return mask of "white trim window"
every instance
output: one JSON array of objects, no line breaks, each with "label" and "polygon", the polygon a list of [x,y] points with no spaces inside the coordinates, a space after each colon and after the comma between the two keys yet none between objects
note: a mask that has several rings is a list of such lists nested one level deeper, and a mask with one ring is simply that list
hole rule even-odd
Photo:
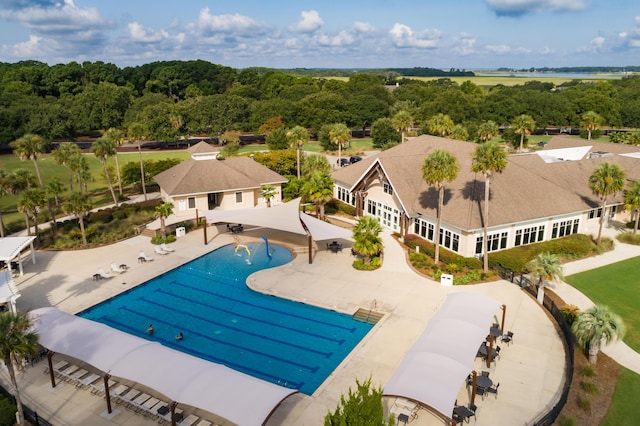
[{"label": "white trim window", "polygon": [[429,241],[433,242],[434,240],[435,229],[435,225],[429,222],[423,220],[419,218],[415,218],[414,223],[414,233]]},{"label": "white trim window", "polygon": [[[490,252],[501,250],[507,248],[508,236],[508,231],[488,234],[488,245],[487,249],[489,253]],[[475,254],[483,254],[483,236],[481,235],[476,238],[476,245]]]},{"label": "white trim window", "polygon": [[196,197],[188,197],[187,200],[187,207],[189,210],[196,209]]},{"label": "white trim window", "polygon": [[[435,225],[432,223],[420,218],[414,218],[414,233],[431,242],[434,242],[435,232]],[[460,235],[447,229],[441,228],[439,242],[441,246],[457,253],[460,247]]]},{"label": "white trim window", "polygon": [[239,191],[235,192],[235,200],[236,204],[242,204],[243,202],[243,192]]},{"label": "white trim window", "polygon": [[351,193],[345,188],[338,186],[337,189],[337,195],[339,200],[344,202],[353,206],[355,206],[355,195]]},{"label": "white trim window", "polygon": [[602,214],[602,208],[596,208],[598,209],[593,209],[588,212],[588,219],[590,220],[600,218]]},{"label": "white trim window", "polygon": [[459,248],[459,242],[460,236],[452,231],[440,228],[440,235],[439,242],[441,246],[446,248],[454,252],[458,252]]},{"label": "white trim window", "polygon": [[561,221],[553,223],[552,228],[552,233],[551,238],[553,239],[563,237],[569,235],[578,233],[580,219],[568,219],[570,220]]},{"label": "white trim window", "polygon": [[532,243],[544,241],[545,225],[539,225],[526,228],[517,229],[515,232],[515,239],[514,246],[526,245]]},{"label": "white trim window", "polygon": [[383,182],[383,192],[389,195],[393,196],[394,192],[393,191],[392,185],[387,182]]}]

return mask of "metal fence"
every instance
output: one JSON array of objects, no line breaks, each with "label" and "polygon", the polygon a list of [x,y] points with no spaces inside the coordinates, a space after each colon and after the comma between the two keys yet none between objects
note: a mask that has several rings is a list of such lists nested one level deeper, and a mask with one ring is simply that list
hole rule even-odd
[{"label": "metal fence", "polygon": [[[53,426],[52,424],[45,420],[39,417],[38,412],[32,410],[23,404],[23,409],[25,420],[31,424],[37,426]],[[7,391],[4,387],[0,386],[0,393],[9,399],[15,405],[15,397]]]},{"label": "metal fence", "polygon": [[[573,378],[574,364],[575,366],[574,349],[575,343],[573,334],[569,325],[554,301],[545,294],[543,304],[544,308],[551,314],[556,321],[560,329],[565,350],[565,365],[566,379],[559,399],[551,409],[538,415],[532,423],[535,426],[549,426],[554,423],[566,403]],[[499,273],[502,278],[520,286],[525,291],[532,295],[535,299],[537,295],[537,288],[532,283],[531,279],[526,275],[500,268]]]}]

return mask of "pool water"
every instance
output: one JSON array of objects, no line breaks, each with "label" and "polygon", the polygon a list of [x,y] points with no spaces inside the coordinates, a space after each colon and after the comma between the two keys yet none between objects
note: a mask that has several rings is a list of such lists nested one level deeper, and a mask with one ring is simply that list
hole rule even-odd
[{"label": "pool water", "polygon": [[[164,345],[213,362],[223,364],[233,369],[267,381],[298,390],[309,395],[313,393],[368,332],[372,325],[353,320],[351,316],[255,292],[246,287],[246,278],[255,271],[282,265],[292,260],[292,255],[285,247],[269,244],[269,257],[264,242],[236,248],[235,244],[225,246],[160,276],[131,290],[82,312],[79,316],[102,323],[125,332],[158,342]],[[151,323],[154,327],[153,336],[145,333]],[[184,339],[177,341],[174,337],[182,331]]]}]

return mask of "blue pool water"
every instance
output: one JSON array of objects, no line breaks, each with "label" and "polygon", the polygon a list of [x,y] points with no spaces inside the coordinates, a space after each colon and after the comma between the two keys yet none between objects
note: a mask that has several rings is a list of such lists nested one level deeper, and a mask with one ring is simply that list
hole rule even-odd
[{"label": "blue pool water", "polygon": [[[292,260],[291,252],[281,246],[269,245],[270,257],[266,254],[266,244],[248,244],[250,255],[242,247],[236,252],[234,245],[225,246],[120,295],[82,312],[79,316],[99,322],[134,335],[160,342],[164,345],[274,383],[293,388],[310,395],[322,383],[368,332],[373,326],[352,320],[351,316],[255,292],[246,287],[246,279],[251,273],[263,269],[282,265]],[[145,333],[151,323],[155,331],[152,337]],[[176,342],[175,337],[181,331],[185,339]]]}]

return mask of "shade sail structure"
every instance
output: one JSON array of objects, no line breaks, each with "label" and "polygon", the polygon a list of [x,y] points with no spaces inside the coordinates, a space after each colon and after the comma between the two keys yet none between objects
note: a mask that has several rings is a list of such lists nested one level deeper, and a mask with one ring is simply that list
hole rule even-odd
[{"label": "shade sail structure", "polygon": [[36,237],[32,236],[26,237],[10,237],[0,238],[0,261],[3,261],[7,264],[9,269],[11,269],[11,263],[14,259],[18,258],[20,272],[21,276],[23,274],[22,265],[22,261],[19,255],[27,246],[31,246],[31,255],[33,264],[35,264],[35,252],[33,246],[33,242]]},{"label": "shade sail structure", "polygon": [[108,374],[136,382],[153,389],[174,401],[203,409],[240,425],[259,425],[264,423],[275,408],[286,398],[298,391],[279,386],[241,373],[219,364],[212,363],[120,331],[107,326],[48,307],[35,310],[30,313],[35,319],[35,330],[39,335],[41,344],[52,351],[67,355],[87,363]]},{"label": "shade sail structure", "polygon": [[291,201],[268,208],[262,207],[238,210],[205,210],[203,213],[209,223],[225,222],[232,223],[241,223],[245,225],[261,226],[269,228],[302,235],[311,235],[314,240],[324,240],[351,237],[351,231],[314,218],[299,211],[300,203],[300,197]]},{"label": "shade sail structure", "polygon": [[488,334],[493,318],[500,306],[499,302],[485,295],[461,292],[448,295],[442,306],[430,321],[423,333],[405,355],[399,367],[384,388],[384,396],[402,396],[419,402],[445,418],[451,418],[457,396],[467,376],[473,369],[475,357],[479,347]]},{"label": "shade sail structure", "polygon": [[10,271],[0,271],[0,304],[9,304],[11,312],[16,312],[15,305],[16,299],[20,297],[20,294],[14,284],[12,275]]}]

